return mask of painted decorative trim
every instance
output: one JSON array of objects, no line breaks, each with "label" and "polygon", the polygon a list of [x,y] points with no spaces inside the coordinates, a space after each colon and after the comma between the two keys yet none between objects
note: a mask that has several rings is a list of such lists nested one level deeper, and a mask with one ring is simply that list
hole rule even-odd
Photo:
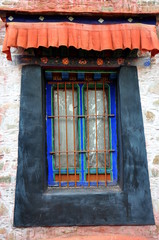
[{"label": "painted decorative trim", "polygon": [[75,16],[57,15],[53,16],[45,15],[25,15],[25,16],[20,14],[16,15],[16,14],[11,15],[13,16],[7,16],[6,19],[7,22],[24,22],[28,23],[28,22],[32,23],[41,22],[71,22],[75,23],[92,24],[98,25],[111,24],[122,24],[126,23],[128,24],[139,23],[144,24],[155,25],[156,24],[156,20],[155,16],[147,16],[142,18],[137,16],[132,18],[128,18],[122,17],[119,16],[114,18],[107,17],[101,16],[103,17],[91,16],[92,17],[86,16]]},{"label": "painted decorative trim", "polygon": [[92,58],[87,59],[81,58],[83,59],[75,58],[62,58],[58,57],[54,58],[53,57],[49,58],[45,57],[41,58],[37,58],[32,56],[25,55],[27,56],[16,56],[15,59],[16,62],[21,65],[33,64],[37,64],[41,66],[64,67],[63,66],[67,65],[67,67],[83,67],[81,66],[89,67],[108,68],[113,67],[117,68],[123,66],[136,66],[149,67],[151,64],[151,59],[150,57],[130,58],[119,58],[115,59],[111,58],[96,58],[98,59]]}]

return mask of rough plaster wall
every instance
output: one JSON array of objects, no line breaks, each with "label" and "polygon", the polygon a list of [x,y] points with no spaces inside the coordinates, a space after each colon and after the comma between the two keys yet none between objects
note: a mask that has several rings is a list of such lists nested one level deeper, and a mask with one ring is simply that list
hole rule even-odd
[{"label": "rough plaster wall", "polygon": [[153,204],[154,213],[156,213],[156,223],[158,222],[159,225],[159,219],[157,221],[157,212],[159,217],[159,55],[155,57],[157,58],[152,59],[152,63],[151,67],[138,69],[139,82],[141,99],[142,109],[143,113],[144,127],[146,140],[146,144],[148,161],[148,165],[150,181],[151,192]]},{"label": "rough plaster wall", "polygon": [[[20,89],[21,67],[12,62],[8,62],[4,54],[0,54],[0,240],[13,240],[48,239],[58,237],[62,238],[63,237],[76,236],[78,235],[83,236],[96,235],[94,236],[113,234],[123,234],[131,236],[144,236],[148,239],[159,239],[159,123],[159,57],[154,59],[151,67],[143,68],[138,68],[139,80],[143,113],[148,160],[151,190],[154,213],[156,222],[156,226],[132,227],[125,227],[121,226],[115,227],[83,227],[35,228],[17,229],[13,227],[14,192],[15,192],[17,162],[18,140],[19,109]],[[1,53],[5,29],[2,23],[0,21],[0,51]],[[15,50],[13,50],[14,55],[19,53]]]},{"label": "rough plaster wall", "polygon": [[3,9],[14,9],[32,11],[57,11],[62,12],[60,11],[79,12],[131,12],[148,12],[146,13],[159,11],[159,0],[0,0],[0,8]]}]

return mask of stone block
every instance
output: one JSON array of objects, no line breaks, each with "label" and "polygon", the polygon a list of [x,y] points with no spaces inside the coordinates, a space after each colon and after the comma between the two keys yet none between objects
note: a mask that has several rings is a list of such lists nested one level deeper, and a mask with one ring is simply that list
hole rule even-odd
[{"label": "stone block", "polygon": [[3,176],[5,177],[0,177],[0,183],[11,183],[11,176]]},{"label": "stone block", "polygon": [[149,121],[153,121],[155,118],[155,114],[149,111],[147,111],[146,114],[146,119]]},{"label": "stone block", "polygon": [[153,161],[153,164],[155,164],[159,165],[159,155],[156,155]]}]

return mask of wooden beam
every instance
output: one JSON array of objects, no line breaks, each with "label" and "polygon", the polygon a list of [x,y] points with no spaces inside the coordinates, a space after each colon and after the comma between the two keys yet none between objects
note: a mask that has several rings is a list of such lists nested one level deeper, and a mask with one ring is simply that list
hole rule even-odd
[{"label": "wooden beam", "polygon": [[31,56],[17,56],[13,58],[15,59],[14,60],[17,64],[24,65],[28,65],[32,64],[39,65],[43,67],[48,67],[63,68],[67,67],[67,68],[71,67],[76,68],[81,68],[85,67],[90,68],[88,67],[95,68],[117,68],[121,66],[138,66],[147,67],[151,65],[151,59],[150,57],[132,58],[119,58],[115,59],[111,58],[84,58],[68,58],[50,57],[52,58],[44,57],[38,58]]}]

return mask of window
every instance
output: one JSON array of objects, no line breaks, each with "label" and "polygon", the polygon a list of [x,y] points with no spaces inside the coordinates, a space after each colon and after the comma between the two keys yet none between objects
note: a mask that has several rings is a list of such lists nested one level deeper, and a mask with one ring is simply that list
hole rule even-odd
[{"label": "window", "polygon": [[65,189],[55,188],[48,189],[47,163],[46,134],[46,103],[44,73],[40,66],[34,65],[29,66],[24,66],[22,69],[20,109],[19,140],[18,163],[16,185],[14,219],[14,226],[18,227],[41,226],[102,225],[139,225],[154,224],[152,205],[149,184],[145,143],[138,82],[137,71],[136,67],[121,67],[119,70],[116,91],[116,95],[117,111],[116,118],[112,117],[111,119],[116,119],[118,134],[118,188],[114,187],[82,188],[75,189],[70,187]]},{"label": "window", "polygon": [[[94,186],[99,187],[117,183],[117,141],[116,118],[116,104],[115,81],[111,79],[111,75],[108,73],[74,73],[62,72],[60,77],[60,73],[56,74],[47,70],[46,74],[52,74],[53,81],[47,81],[46,88],[46,102],[47,106],[46,110],[47,114],[47,148],[48,170],[48,186],[69,187],[89,187]],[[62,73],[68,80],[62,80]],[[112,76],[117,76],[112,72]]]}]

